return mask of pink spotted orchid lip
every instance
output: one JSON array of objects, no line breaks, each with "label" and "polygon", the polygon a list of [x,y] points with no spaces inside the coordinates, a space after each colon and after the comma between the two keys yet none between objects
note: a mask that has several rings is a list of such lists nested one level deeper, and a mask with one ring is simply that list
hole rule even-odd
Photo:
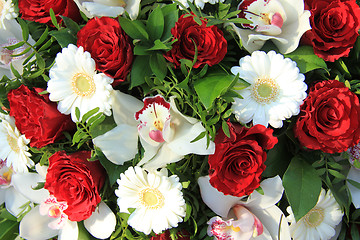
[{"label": "pink spotted orchid lip", "polygon": [[45,201],[40,204],[40,208],[39,208],[41,216],[42,215],[46,215],[51,218],[54,218],[55,220],[49,223],[48,226],[53,229],[62,229],[68,219],[68,217],[64,212],[68,207],[67,203],[65,202],[58,202],[56,198],[54,196],[50,195]]},{"label": "pink spotted orchid lip", "polygon": [[140,135],[143,139],[151,144],[153,141],[157,143],[161,143],[165,141],[164,136],[165,131],[169,130],[170,120],[170,104],[160,95],[153,97],[148,97],[144,99],[144,106],[142,109],[135,113],[135,119],[141,123],[138,126],[138,130]]}]

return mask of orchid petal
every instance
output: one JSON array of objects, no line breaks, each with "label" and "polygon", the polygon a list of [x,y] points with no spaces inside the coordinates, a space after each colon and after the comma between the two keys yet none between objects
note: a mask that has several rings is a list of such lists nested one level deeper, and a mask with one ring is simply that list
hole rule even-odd
[{"label": "orchid petal", "polygon": [[0,186],[0,205],[4,203],[5,201],[6,191],[9,189],[7,188],[1,188]]},{"label": "orchid petal", "polygon": [[[347,185],[351,195],[353,204],[354,204],[355,208],[360,208],[360,189],[347,182]],[[352,166],[349,171],[348,174],[347,179],[349,179],[360,183],[360,170],[357,169]]]},{"label": "orchid petal", "polygon": [[36,190],[32,189],[34,188],[39,184],[37,183],[45,182],[45,179],[40,175],[36,173],[18,173],[12,175],[12,183],[15,189],[18,191],[31,201],[35,203],[39,203],[46,199],[49,195],[49,192],[45,189],[44,188]]},{"label": "orchid petal", "polygon": [[241,198],[229,195],[225,195],[221,192],[219,192],[216,188],[212,187],[209,181],[209,176],[205,176],[203,177],[199,177],[198,182],[200,189],[201,196],[205,204],[214,212],[218,215],[224,218],[226,218],[227,217],[230,210],[235,204],[240,203]]},{"label": "orchid petal", "polygon": [[115,164],[119,165],[123,165],[127,161],[133,159],[138,151],[138,138],[137,127],[124,124],[117,125],[118,126],[102,135],[99,136],[93,139],[93,144],[99,147],[104,154],[107,158],[109,160]]},{"label": "orchid petal", "polygon": [[69,221],[69,220],[65,222],[65,224],[61,230],[59,231],[58,240],[77,240],[78,238],[79,233],[78,228],[77,222]]},{"label": "orchid petal", "polygon": [[14,189],[14,188],[11,187],[7,189],[5,197],[5,206],[9,213],[16,217],[24,210],[25,204],[30,202],[29,199],[25,198],[24,196]]},{"label": "orchid petal", "polygon": [[100,239],[104,239],[108,238],[115,229],[116,223],[116,219],[115,215],[107,205],[103,202],[101,202],[98,207],[88,219],[84,220],[84,224],[85,228],[89,231],[89,233],[95,237]]},{"label": "orchid petal", "polygon": [[127,0],[126,2],[125,11],[129,13],[129,15],[132,20],[136,19],[139,13],[140,9],[140,4],[141,0]]},{"label": "orchid petal", "polygon": [[140,140],[141,144],[144,149],[144,155],[140,162],[137,164],[140,166],[148,162],[158,153],[159,149],[162,145],[154,146],[150,144],[142,138],[140,138]]},{"label": "orchid petal", "polygon": [[114,119],[117,124],[118,125],[123,124],[127,124],[131,126],[136,126],[139,124],[138,123],[135,119],[135,113],[140,110],[143,106],[143,102],[130,95],[123,93],[119,91],[114,91],[113,97],[112,100],[112,106]]},{"label": "orchid petal", "polygon": [[[274,205],[270,207],[265,209],[262,209],[255,206],[251,207],[247,206],[251,212],[257,216],[260,220],[263,225],[265,231],[265,227],[269,232],[270,234],[272,239],[275,240],[281,239],[282,240],[291,240],[289,226],[286,219],[285,215],[283,213],[277,206]],[[280,228],[280,239],[279,236],[279,230]],[[279,226],[281,222],[281,226],[279,227]],[[264,231],[263,235],[266,232]],[[268,239],[270,238],[265,238]]]},{"label": "orchid petal", "polygon": [[21,221],[20,224],[19,228],[20,234],[19,234],[21,238],[36,240],[49,239],[58,235],[59,231],[60,230],[55,230],[48,227],[48,225],[53,219],[47,216],[44,216],[40,215],[39,206],[37,206],[31,210],[24,217]]},{"label": "orchid petal", "polygon": [[[184,157],[184,155],[180,155],[175,152],[171,149],[169,148],[168,144],[163,144],[161,148],[158,151],[156,155],[142,167],[148,170],[157,170],[155,169],[166,167],[167,164],[179,161],[180,160]],[[140,161],[139,165],[141,163]]]},{"label": "orchid petal", "polygon": [[171,150],[180,155],[186,155],[192,153],[203,155],[209,155],[215,153],[215,146],[214,142],[210,142],[209,147],[207,147],[207,139],[206,137],[194,142],[190,142],[193,140],[201,133],[205,131],[205,129],[200,122],[193,125],[186,123],[182,123],[176,131],[174,138],[168,145]]},{"label": "orchid petal", "polygon": [[96,16],[100,17],[105,16],[112,17],[116,17],[124,13],[124,8],[122,7],[113,6],[109,6],[93,2],[84,2],[82,5],[92,16]]},{"label": "orchid petal", "polygon": [[245,203],[242,203],[247,207],[253,207],[265,209],[274,205],[280,200],[283,194],[284,189],[282,185],[282,181],[280,177],[278,176],[274,176],[276,177],[264,179],[260,184],[260,186],[264,193],[263,195],[256,191],[253,192],[249,197]]}]

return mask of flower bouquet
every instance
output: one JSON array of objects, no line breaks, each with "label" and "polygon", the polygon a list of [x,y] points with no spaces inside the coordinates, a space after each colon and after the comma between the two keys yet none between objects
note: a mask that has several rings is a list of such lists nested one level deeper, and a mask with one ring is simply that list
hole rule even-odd
[{"label": "flower bouquet", "polygon": [[359,102],[360,86],[360,6],[356,0],[49,0],[0,0],[0,239],[61,239],[144,239],[295,240],[360,239],[360,106]]}]

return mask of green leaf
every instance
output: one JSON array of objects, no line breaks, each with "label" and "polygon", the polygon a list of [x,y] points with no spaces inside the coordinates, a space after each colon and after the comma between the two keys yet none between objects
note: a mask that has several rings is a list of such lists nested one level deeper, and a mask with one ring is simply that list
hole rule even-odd
[{"label": "green leaf", "polygon": [[24,20],[20,18],[18,18],[18,20],[22,30],[22,36],[24,41],[28,41],[29,37],[29,29],[28,25],[25,20]]},{"label": "green leaf", "polygon": [[159,6],[153,10],[149,16],[147,23],[147,25],[146,25],[151,39],[156,40],[156,39],[160,39],[163,33],[164,27],[164,16],[162,11]]},{"label": "green leaf", "polygon": [[70,33],[76,36],[78,32],[80,29],[80,27],[76,22],[69,18],[64,16],[60,16],[63,20],[66,26],[69,30]]},{"label": "green leaf", "polygon": [[76,107],[75,110],[75,115],[78,121],[79,119],[80,121],[80,111],[78,107]]},{"label": "green leaf", "polygon": [[164,18],[164,26],[163,33],[161,39],[161,40],[165,40],[171,37],[172,36],[171,31],[178,19],[178,9],[176,4],[170,4],[161,8]]},{"label": "green leaf", "polygon": [[0,222],[0,239],[3,240],[11,240],[15,239],[18,234],[19,227],[19,223],[16,221],[6,220],[4,220]]},{"label": "green leaf", "polygon": [[171,49],[172,48],[168,46],[162,42],[158,39],[154,41],[154,46],[146,50],[152,51],[157,50],[163,50],[167,51]]},{"label": "green leaf", "polygon": [[351,179],[347,179],[348,182],[352,185],[360,190],[360,183]]},{"label": "green leaf", "polygon": [[322,182],[317,174],[315,169],[309,164],[300,157],[296,156],[291,160],[290,164],[283,177],[283,184],[285,191],[287,197],[294,214],[296,221],[298,221],[310,211],[316,204],[321,190]]},{"label": "green leaf", "polygon": [[232,18],[234,19],[229,19],[228,22],[236,23],[241,24],[251,24],[252,22],[252,21],[242,18]]},{"label": "green leaf", "polygon": [[293,52],[289,54],[285,54],[284,57],[290,58],[297,63],[297,67],[299,68],[301,73],[305,73],[315,69],[323,69],[327,70],[327,66],[324,60],[314,54],[313,48],[310,46],[300,46]]},{"label": "green leaf", "polygon": [[234,75],[222,74],[217,73],[215,74],[210,74],[202,78],[195,81],[194,86],[195,90],[201,101],[208,110],[212,105],[215,99],[219,97],[226,92],[231,85],[235,80],[235,76]]},{"label": "green leaf", "polygon": [[10,68],[12,72],[16,78],[21,79],[21,76],[18,71],[14,68],[12,62],[10,65]]},{"label": "green leaf", "polygon": [[152,75],[152,72],[149,64],[150,58],[150,56],[136,56],[133,62],[131,71],[130,76],[131,82],[130,89],[131,89],[144,83],[145,83],[145,77],[148,77]]},{"label": "green leaf", "polygon": [[57,21],[56,15],[55,14],[52,8],[50,8],[49,12],[51,19],[53,25],[58,29],[60,29],[60,27]]},{"label": "green leaf", "polygon": [[83,115],[81,120],[82,122],[86,122],[89,118],[99,111],[99,107],[97,107],[89,111]]},{"label": "green leaf", "polygon": [[167,63],[165,59],[162,54],[157,53],[150,55],[150,67],[152,71],[155,75],[157,77],[161,80],[163,80],[165,77],[167,73]]},{"label": "green leaf", "polygon": [[36,60],[36,62],[37,64],[40,69],[44,69],[45,67],[45,63],[44,59],[40,56],[40,54],[36,52],[35,54]]},{"label": "green leaf", "polygon": [[47,26],[45,30],[46,31],[44,31],[38,40],[34,45],[33,47],[35,47],[39,46],[45,41],[49,34],[49,31]]},{"label": "green leaf", "polygon": [[144,25],[141,21],[137,20],[132,21],[128,19],[123,17],[119,17],[119,22],[121,26],[121,27],[130,37],[134,39],[149,40],[149,36],[146,30]]},{"label": "green leaf", "polygon": [[204,136],[205,138],[206,131],[201,132],[195,139],[194,139],[189,143],[191,143],[195,142],[203,138]]},{"label": "green leaf", "polygon": [[227,125],[226,121],[222,121],[222,129],[225,134],[229,139],[230,137],[230,133],[228,123]]},{"label": "green leaf", "polygon": [[69,44],[73,44],[76,45],[77,41],[76,37],[70,33],[68,29],[63,29],[59,30],[55,30],[50,32],[49,34],[55,38],[58,42],[59,44],[62,48],[66,48]]},{"label": "green leaf", "polygon": [[5,46],[3,47],[9,50],[13,50],[18,48],[24,45],[25,43],[25,41],[20,41],[22,42],[19,42],[13,45],[7,46]]}]

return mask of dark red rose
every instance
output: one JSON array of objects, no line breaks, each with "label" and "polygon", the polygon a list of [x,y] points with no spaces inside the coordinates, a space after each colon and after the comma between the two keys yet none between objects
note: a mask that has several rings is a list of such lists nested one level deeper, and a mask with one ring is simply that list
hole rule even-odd
[{"label": "dark red rose", "polygon": [[202,18],[202,25],[200,25],[194,21],[193,16],[188,16],[182,15],[171,30],[172,35],[177,41],[172,45],[172,49],[163,56],[170,62],[174,63],[175,67],[180,67],[180,59],[188,59],[192,61],[194,58],[195,52],[195,48],[194,44],[196,44],[198,53],[197,60],[193,68],[198,68],[202,67],[206,64],[212,66],[219,63],[224,57],[227,52],[227,42],[224,37],[222,31],[215,25],[206,27],[206,20]]},{"label": "dark red rose", "polygon": [[221,129],[215,138],[215,153],[209,156],[210,174],[210,184],[218,190],[222,192],[226,195],[231,195],[240,197],[242,196],[251,194],[254,190],[260,186],[261,175],[266,166],[264,164],[267,155],[265,149],[271,149],[278,142],[277,138],[272,135],[273,130],[267,128],[262,125],[256,125],[250,128],[243,127],[239,124],[233,124],[228,122],[230,133],[230,138],[227,137]]},{"label": "dark red rose", "polygon": [[329,153],[342,152],[355,145],[360,141],[360,107],[358,97],[353,93],[341,82],[334,80],[329,80],[316,83],[311,89],[308,96],[300,108],[300,113],[294,129],[295,136],[297,137],[302,145],[310,149],[323,151]]},{"label": "dark red rose", "polygon": [[33,147],[41,148],[63,137],[63,131],[73,131],[76,127],[69,115],[61,114],[57,109],[57,104],[49,100],[48,94],[38,95],[45,89],[35,88],[31,90],[22,84],[18,89],[12,90],[8,93],[8,98],[10,106],[10,116],[14,116],[16,126],[22,134],[25,134],[25,137],[30,140],[30,146]]},{"label": "dark red rose", "polygon": [[84,27],[77,34],[78,39],[77,44],[79,46],[83,46],[85,51],[89,52],[96,63],[96,69],[104,73],[108,76],[114,78],[113,86],[117,85],[121,82],[125,80],[130,70],[133,59],[133,47],[129,38],[122,29],[118,21],[112,18],[106,17],[99,18],[90,19]]},{"label": "dark red rose", "polygon": [[45,0],[47,1],[41,0],[18,0],[19,11],[23,19],[37,22],[41,23],[45,23],[51,26],[53,26],[50,15],[50,9],[53,9],[54,13],[57,18],[58,22],[61,21],[60,15],[68,17],[77,22],[81,21],[81,16],[79,10],[77,6],[73,0]]},{"label": "dark red rose", "polygon": [[57,200],[58,202],[65,201],[69,207],[63,212],[68,215],[69,220],[74,221],[81,221],[90,217],[101,200],[99,192],[104,183],[106,177],[106,173],[99,161],[87,161],[91,156],[90,151],[82,151],[67,155],[65,151],[58,151],[49,158],[49,165],[44,188],[48,190]]},{"label": "dark red rose", "polygon": [[325,60],[333,62],[341,57],[347,57],[356,40],[359,35],[360,23],[360,7],[357,5],[355,0],[306,0],[306,6],[311,10],[310,24],[312,29],[306,32],[303,37],[303,42],[313,45],[314,53]]},{"label": "dark red rose", "polygon": [[[161,234],[157,234],[156,236],[150,238],[150,240],[172,240],[171,235],[170,237],[170,232],[171,231],[167,230]],[[176,234],[176,239],[179,240],[190,240],[190,235],[186,230],[182,230]]]}]

